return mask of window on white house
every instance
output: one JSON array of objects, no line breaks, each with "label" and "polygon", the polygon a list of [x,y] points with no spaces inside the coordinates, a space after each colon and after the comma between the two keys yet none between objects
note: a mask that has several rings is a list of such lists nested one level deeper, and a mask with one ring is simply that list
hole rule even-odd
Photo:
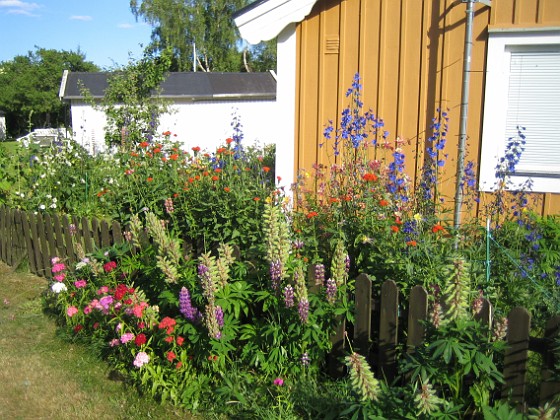
[{"label": "window on white house", "polygon": [[518,137],[518,127],[523,127],[526,143],[514,173],[510,178],[512,188],[518,188],[524,185],[530,180],[531,190],[541,192],[560,192],[560,29],[515,32],[511,31],[491,31],[489,35],[480,170],[480,190],[491,191],[496,187],[496,167],[500,158],[504,155],[509,139]]}]

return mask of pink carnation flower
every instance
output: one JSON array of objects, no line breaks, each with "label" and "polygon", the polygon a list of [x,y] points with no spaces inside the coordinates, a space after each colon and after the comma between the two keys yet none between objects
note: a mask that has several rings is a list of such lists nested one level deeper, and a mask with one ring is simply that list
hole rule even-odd
[{"label": "pink carnation flower", "polygon": [[78,313],[78,309],[74,306],[71,306],[67,308],[67,314],[70,318],[71,317]]},{"label": "pink carnation flower", "polygon": [[55,264],[54,264],[51,270],[53,273],[57,273],[66,269],[66,268],[65,264],[61,263],[57,263]]},{"label": "pink carnation flower", "polygon": [[65,278],[65,274],[61,273],[63,274],[59,274],[55,276],[54,275],[54,279],[59,282],[63,282]]},{"label": "pink carnation flower", "polygon": [[124,344],[134,339],[135,337],[133,333],[126,333],[122,335],[120,339],[121,343]]},{"label": "pink carnation flower", "polygon": [[87,281],[82,279],[83,280],[78,280],[74,282],[74,286],[77,288],[82,288],[86,287],[87,283]]},{"label": "pink carnation flower", "polygon": [[143,366],[145,364],[149,363],[150,358],[148,354],[144,352],[139,352],[136,356],[134,361],[133,364],[135,367],[139,368]]}]

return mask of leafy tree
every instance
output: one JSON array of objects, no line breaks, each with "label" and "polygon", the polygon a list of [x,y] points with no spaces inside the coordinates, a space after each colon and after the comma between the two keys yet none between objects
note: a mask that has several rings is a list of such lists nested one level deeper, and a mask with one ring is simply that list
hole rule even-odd
[{"label": "leafy tree", "polygon": [[85,54],[80,51],[61,51],[36,47],[36,51],[31,51],[26,55],[16,56],[13,60],[0,62],[0,107],[6,114],[8,137],[15,137],[26,133],[29,128],[58,126],[69,121],[69,110],[60,100],[58,96],[62,77],[63,70],[76,71],[98,71],[99,69],[94,63],[86,61]]},{"label": "leafy tree", "polygon": [[88,92],[84,91],[85,98],[95,106],[102,109],[107,116],[108,124],[106,131],[105,140],[108,145],[119,145],[127,147],[136,142],[151,140],[159,124],[159,117],[168,111],[168,104],[156,94],[160,88],[161,84],[166,77],[171,63],[171,54],[169,50],[165,50],[157,57],[147,51],[141,60],[133,60],[126,66],[119,70],[113,71],[108,80],[108,87],[105,91],[105,95],[99,106],[92,100]]},{"label": "leafy tree", "polygon": [[249,50],[241,50],[242,42],[232,17],[233,13],[248,4],[251,0],[130,0],[130,7],[137,20],[140,16],[146,22],[153,26],[152,41],[147,50],[156,52],[169,47],[173,49],[174,63],[173,70],[188,71],[193,70],[193,56],[196,49],[196,68],[205,71],[249,71],[275,68],[275,49],[271,42]]}]

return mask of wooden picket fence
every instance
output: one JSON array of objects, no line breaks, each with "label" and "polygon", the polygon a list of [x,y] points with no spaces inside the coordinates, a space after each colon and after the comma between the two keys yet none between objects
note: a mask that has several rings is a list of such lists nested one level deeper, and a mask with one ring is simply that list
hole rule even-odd
[{"label": "wooden picket fence", "polygon": [[[405,345],[408,352],[413,352],[414,348],[422,344],[425,338],[425,322],[428,318],[428,294],[422,286],[412,287],[407,305],[400,305],[400,294],[396,283],[390,279],[382,284],[379,296],[374,298],[373,283],[368,275],[360,274],[355,281],[355,298],[356,310],[354,324],[348,330],[353,331],[352,348],[357,352],[367,357],[369,363],[375,370],[378,377],[386,377],[390,384],[397,376],[398,352],[399,344]],[[511,310],[507,317],[508,323],[506,340],[508,345],[504,357],[504,384],[501,391],[502,397],[514,402],[521,410],[525,408],[529,351],[539,352],[543,357],[543,364],[541,374],[542,381],[539,399],[542,404],[553,399],[560,394],[560,382],[555,382],[550,379],[553,375],[554,367],[553,339],[560,334],[560,316],[556,316],[548,321],[543,337],[539,338],[530,336],[531,316],[525,308],[518,307]],[[342,375],[343,369],[340,360],[347,351],[345,337],[348,333],[346,325],[342,322],[333,338],[333,352],[329,360],[329,371],[334,376]],[[493,314],[492,305],[485,298],[481,312],[476,317],[490,328],[493,322]],[[401,324],[406,324],[407,328],[406,334],[402,334]],[[400,308],[406,308],[406,313],[401,314]],[[402,336],[406,337],[406,343],[401,340]]]},{"label": "wooden picket fence", "polygon": [[[420,286],[412,287],[407,305],[401,305],[398,287],[394,281],[386,281],[381,287],[381,292],[374,297],[373,282],[365,273],[357,277],[355,284],[355,294],[356,312],[354,325],[348,327],[342,320],[332,340],[334,349],[329,357],[329,372],[334,376],[342,375],[344,368],[340,361],[346,352],[346,335],[350,332],[354,351],[366,356],[379,377],[385,377],[390,382],[397,377],[398,351],[399,345],[405,345],[409,352],[422,343],[425,336],[424,322],[428,317],[428,293]],[[52,257],[60,257],[71,263],[78,262],[74,244],[78,243],[87,254],[96,249],[123,242],[121,224],[104,220],[28,213],[2,206],[0,210],[0,260],[15,268],[27,257],[30,272],[51,279]],[[507,348],[504,361],[504,384],[502,393],[523,408],[526,395],[528,351],[538,351],[543,357],[542,377],[543,381],[540,391],[540,402],[549,401],[560,394],[560,382],[549,381],[554,365],[554,356],[550,343],[560,332],[560,315],[550,319],[546,327],[544,337],[538,338],[530,336],[530,315],[525,308],[514,308],[508,316]],[[492,305],[485,299],[483,309],[477,317],[489,326],[493,323]],[[407,325],[406,335],[402,332],[401,324]],[[406,343],[399,341],[402,336],[406,337]],[[406,308],[406,313],[401,313],[401,308]]]},{"label": "wooden picket fence", "polygon": [[13,267],[17,267],[27,257],[30,273],[50,279],[52,275],[51,270],[51,258],[60,257],[71,263],[77,263],[76,244],[79,244],[85,253],[91,253],[97,248],[107,247],[123,241],[121,226],[118,222],[109,222],[95,218],[82,218],[25,212],[2,206],[0,210],[0,260]]}]

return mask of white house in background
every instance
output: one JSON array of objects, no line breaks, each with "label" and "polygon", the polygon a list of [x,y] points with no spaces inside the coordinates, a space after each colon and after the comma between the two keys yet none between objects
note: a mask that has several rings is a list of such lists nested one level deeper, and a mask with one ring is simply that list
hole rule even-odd
[{"label": "white house in background", "polygon": [[[204,150],[211,151],[224,143],[225,139],[233,135],[232,123],[235,116],[240,120],[244,137],[244,145],[253,145],[276,144],[280,139],[273,125],[277,118],[276,87],[276,80],[274,72],[254,73],[228,73],[179,72],[170,74],[162,83],[160,96],[170,102],[170,112],[160,117],[159,132],[171,131],[173,138],[187,149],[197,146]],[[105,129],[107,122],[104,112],[86,102],[82,93],[82,86],[88,90],[93,98],[100,101],[108,85],[109,73],[89,73],[64,71],[59,94],[61,100],[68,102],[71,108],[71,124],[75,140],[92,153],[103,150],[105,146]]]}]

